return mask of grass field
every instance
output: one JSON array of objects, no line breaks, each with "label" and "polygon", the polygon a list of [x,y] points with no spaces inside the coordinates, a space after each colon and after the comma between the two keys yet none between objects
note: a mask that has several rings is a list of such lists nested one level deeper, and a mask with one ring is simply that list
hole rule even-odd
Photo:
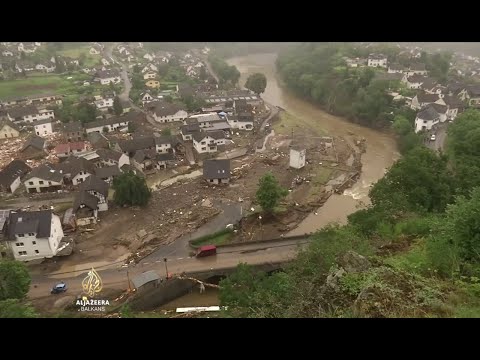
[{"label": "grass field", "polygon": [[18,97],[23,96],[47,93],[61,93],[62,91],[72,87],[72,84],[63,77],[56,75],[44,75],[43,76],[39,75],[28,77],[24,79],[20,79],[8,81],[0,81],[0,98]]},{"label": "grass field", "polygon": [[297,131],[308,133],[312,135],[319,136],[326,135],[326,131],[323,128],[320,123],[315,121],[314,119],[306,120],[296,117],[291,114],[287,112],[282,112],[279,116],[279,120],[275,121],[273,126],[276,134],[288,135],[292,133],[292,128],[295,132],[299,132]]},{"label": "grass field", "polygon": [[58,54],[76,59],[80,57],[81,54],[85,54],[86,57],[84,66],[91,67],[97,64],[101,59],[101,55],[93,55],[89,53],[90,45],[83,43],[68,43],[68,46],[63,46],[66,48],[58,52]]}]

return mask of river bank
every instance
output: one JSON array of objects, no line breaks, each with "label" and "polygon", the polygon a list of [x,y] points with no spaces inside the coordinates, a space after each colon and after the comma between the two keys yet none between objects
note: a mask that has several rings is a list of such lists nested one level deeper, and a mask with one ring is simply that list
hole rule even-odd
[{"label": "river bank", "polygon": [[384,176],[385,172],[400,156],[397,150],[396,141],[391,135],[353,123],[347,120],[327,113],[323,110],[312,104],[296,97],[278,83],[275,65],[276,54],[255,54],[247,56],[232,58],[226,61],[231,65],[235,65],[241,73],[240,83],[244,84],[250,73],[261,72],[267,77],[267,88],[262,97],[268,102],[284,109],[295,116],[304,120],[314,122],[322,126],[328,135],[349,138],[353,136],[365,139],[367,145],[366,150],[362,157],[362,172],[357,182],[349,189],[340,194],[332,194],[323,206],[310,214],[292,231],[287,235],[298,235],[313,232],[332,222],[344,224],[348,215],[369,204],[368,192],[372,184]]}]

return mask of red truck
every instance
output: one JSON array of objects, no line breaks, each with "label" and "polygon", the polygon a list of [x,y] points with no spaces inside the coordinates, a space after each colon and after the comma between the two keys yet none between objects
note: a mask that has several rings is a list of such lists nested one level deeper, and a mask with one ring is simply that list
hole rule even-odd
[{"label": "red truck", "polygon": [[217,249],[215,245],[206,245],[199,248],[198,249],[196,254],[196,258],[209,256],[216,255],[216,251]]}]

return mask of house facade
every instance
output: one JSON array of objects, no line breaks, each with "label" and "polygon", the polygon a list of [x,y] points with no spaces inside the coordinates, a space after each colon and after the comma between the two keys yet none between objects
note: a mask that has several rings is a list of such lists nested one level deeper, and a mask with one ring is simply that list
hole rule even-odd
[{"label": "house facade", "polygon": [[21,179],[32,170],[32,169],[21,160],[12,160],[5,168],[0,171],[0,191],[8,193],[14,193],[18,188],[21,184]]},{"label": "house facade", "polygon": [[92,175],[84,182],[79,186],[79,191],[85,191],[98,198],[98,208],[99,212],[108,210],[108,193],[109,185],[104,181],[94,175]]},{"label": "house facade", "polygon": [[203,162],[203,176],[207,183],[215,185],[222,184],[228,184],[230,180],[230,159],[215,160],[217,159],[208,159]]},{"label": "house facade", "polygon": [[6,241],[13,254],[15,259],[21,261],[28,261],[45,258],[50,258],[56,255],[60,244],[64,236],[60,218],[50,210],[44,210],[42,211],[20,212],[11,212],[7,221],[7,232]]},{"label": "house facade", "polygon": [[34,131],[36,135],[40,136],[44,136],[53,134],[54,130],[53,128],[53,124],[51,119],[47,119],[39,121],[38,121],[34,123]]},{"label": "house facade", "polygon": [[75,142],[82,141],[84,137],[84,130],[82,124],[78,121],[74,121],[76,122],[70,122],[65,124],[62,130],[62,133],[65,140],[69,142]]},{"label": "house facade", "polygon": [[20,131],[19,127],[14,124],[13,122],[6,120],[2,121],[0,121],[0,140],[6,138],[12,138],[19,137],[20,133]]},{"label": "house facade", "polygon": [[29,193],[51,192],[60,190],[63,186],[63,175],[58,171],[52,168],[47,165],[40,165],[32,170],[26,177],[24,181],[24,184],[27,191]]},{"label": "house facade", "polygon": [[385,55],[379,54],[370,54],[367,62],[368,67],[380,67],[387,68],[387,58]]},{"label": "house facade", "polygon": [[210,132],[198,132],[193,134],[193,147],[199,154],[203,153],[207,153],[216,152],[218,149],[217,145],[225,145],[225,135],[223,131],[212,131]]},{"label": "house facade", "polygon": [[417,133],[421,131],[427,130],[431,130],[434,126],[440,122],[440,116],[433,107],[427,107],[418,113],[415,120],[415,132]]},{"label": "house facade", "polygon": [[155,107],[153,114],[155,121],[162,123],[173,122],[178,121],[182,121],[188,117],[188,113],[175,104],[171,104],[163,102],[159,102]]}]

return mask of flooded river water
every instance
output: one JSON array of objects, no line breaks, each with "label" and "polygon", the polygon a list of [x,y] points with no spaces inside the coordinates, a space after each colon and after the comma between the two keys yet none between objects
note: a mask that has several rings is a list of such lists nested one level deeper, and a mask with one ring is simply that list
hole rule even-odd
[{"label": "flooded river water", "polygon": [[332,222],[345,223],[347,216],[369,202],[368,193],[370,186],[384,175],[385,171],[399,156],[394,139],[390,136],[374,130],[351,123],[342,118],[331,115],[309,103],[296,97],[285,89],[280,87],[276,75],[275,64],[276,54],[255,54],[247,56],[228,59],[229,64],[237,66],[241,74],[240,84],[244,84],[249,74],[257,72],[265,74],[267,78],[267,87],[265,93],[261,95],[267,102],[283,108],[297,117],[307,119],[312,119],[321,123],[325,131],[335,136],[347,136],[352,133],[356,136],[366,138],[367,150],[362,157],[363,168],[360,179],[352,188],[347,190],[343,195],[332,195],[322,208],[318,210],[317,215],[311,214],[295,229],[287,235],[299,235],[315,231]]}]

